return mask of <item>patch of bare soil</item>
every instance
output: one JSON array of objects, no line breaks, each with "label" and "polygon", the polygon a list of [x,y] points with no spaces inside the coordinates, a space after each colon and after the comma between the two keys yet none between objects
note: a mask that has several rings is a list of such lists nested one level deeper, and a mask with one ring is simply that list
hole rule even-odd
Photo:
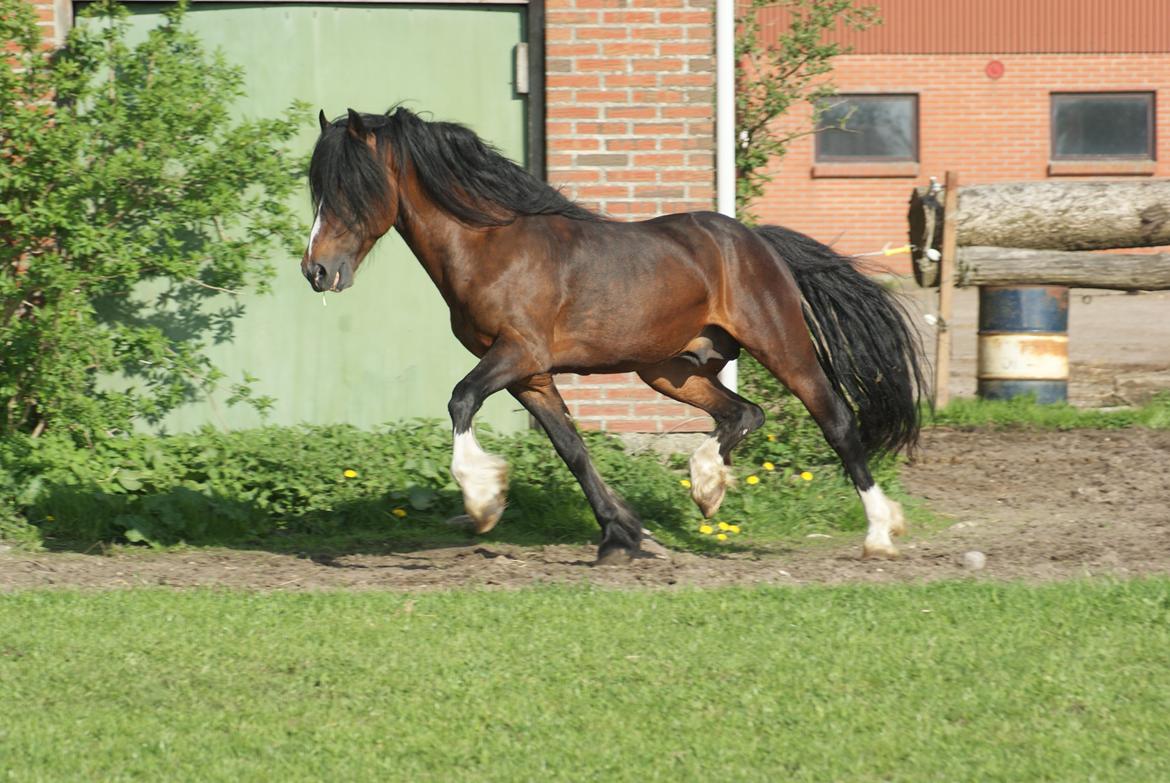
[{"label": "patch of bare soil", "polygon": [[[914,582],[961,578],[1042,581],[1089,576],[1125,577],[1170,572],[1170,431],[970,432],[928,431],[918,461],[903,471],[906,488],[939,515],[956,523],[936,531],[914,531],[901,545],[903,556],[894,562],[861,560],[861,535],[807,540],[783,552],[705,556],[676,552],[639,559],[626,566],[595,567],[593,546],[521,547],[487,541],[464,546],[396,554],[307,557],[225,549],[104,555],[0,553],[0,590],[45,587],[112,589],[148,586],[245,588],[258,590],[508,588],[554,583],[587,583],[609,587],[644,587],[873,582]],[[984,553],[987,566],[977,571],[964,567],[963,554],[972,550]]]}]

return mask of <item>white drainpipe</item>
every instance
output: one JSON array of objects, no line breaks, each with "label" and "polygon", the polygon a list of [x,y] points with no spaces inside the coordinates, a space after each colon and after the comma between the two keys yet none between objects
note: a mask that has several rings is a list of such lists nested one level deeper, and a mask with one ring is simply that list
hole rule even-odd
[{"label": "white drainpipe", "polygon": [[[734,218],[736,214],[735,203],[736,187],[735,174],[735,62],[734,58],[735,38],[735,0],[716,0],[716,153],[716,187],[717,209],[720,213]],[[720,381],[733,392],[738,388],[737,362],[731,361],[719,374]]]}]

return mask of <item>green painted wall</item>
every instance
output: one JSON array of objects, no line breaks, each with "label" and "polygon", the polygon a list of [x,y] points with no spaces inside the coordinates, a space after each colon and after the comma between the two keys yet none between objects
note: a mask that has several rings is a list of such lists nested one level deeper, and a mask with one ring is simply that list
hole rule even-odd
[{"label": "green painted wall", "polygon": [[[187,23],[211,47],[221,48],[228,60],[245,68],[248,98],[237,110],[244,116],[272,116],[296,99],[307,100],[314,107],[296,144],[308,154],[317,136],[317,107],[333,118],[349,108],[377,113],[402,100],[415,111],[468,124],[515,161],[524,160],[525,101],[514,93],[514,47],[524,38],[524,9],[447,6],[358,5],[259,5],[199,3],[188,12]],[[368,427],[395,419],[423,416],[446,418],[446,404],[452,387],[476,362],[450,334],[448,311],[439,294],[399,237],[392,232],[379,243],[359,272],[354,287],[341,294],[314,294],[299,272],[300,256],[273,258],[278,271],[271,295],[243,297],[246,314],[237,324],[235,341],[213,349],[214,360],[235,381],[246,371],[260,378],[255,390],[278,400],[267,422],[279,424],[345,422]],[[220,401],[190,405],[170,416],[163,426],[169,431],[190,429],[206,423],[236,428],[259,425],[262,419],[245,406],[228,407]],[[478,419],[505,431],[527,427],[527,417],[510,396],[502,392],[488,401]],[[157,23],[159,6],[135,4],[136,25],[144,29]],[[296,205],[310,225],[307,189]]]}]

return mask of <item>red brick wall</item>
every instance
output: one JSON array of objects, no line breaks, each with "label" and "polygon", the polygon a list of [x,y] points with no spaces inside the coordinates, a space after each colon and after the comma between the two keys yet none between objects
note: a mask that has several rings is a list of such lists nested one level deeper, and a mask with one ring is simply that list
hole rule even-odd
[{"label": "red brick wall", "polygon": [[67,0],[28,0],[37,12],[38,20],[46,46],[54,48],[62,44],[72,22],[72,4]]},{"label": "red brick wall", "polygon": [[[882,92],[915,93],[919,96],[919,163],[917,176],[856,178],[814,176],[813,139],[799,139],[774,171],[776,178],[755,210],[763,221],[787,225],[852,254],[879,250],[885,245],[900,246],[907,243],[906,209],[911,189],[934,176],[941,181],[947,168],[958,171],[964,184],[1049,178],[1050,93],[1054,91],[1155,91],[1157,161],[1147,175],[1170,176],[1170,157],[1166,140],[1170,133],[1170,53],[1156,54],[1067,55],[847,55],[837,59],[833,78],[839,92]],[[992,59],[1005,65],[1001,79],[990,79],[984,69]],[[909,256],[889,257],[894,272],[909,273]]]},{"label": "red brick wall", "polygon": [[[714,0],[548,0],[546,7],[546,74],[548,179],[568,195],[619,219],[639,219],[672,212],[712,209],[714,202]],[[643,385],[634,375],[565,375],[557,381],[579,427],[631,432],[683,432],[710,429],[710,421],[702,412],[669,400]]]}]

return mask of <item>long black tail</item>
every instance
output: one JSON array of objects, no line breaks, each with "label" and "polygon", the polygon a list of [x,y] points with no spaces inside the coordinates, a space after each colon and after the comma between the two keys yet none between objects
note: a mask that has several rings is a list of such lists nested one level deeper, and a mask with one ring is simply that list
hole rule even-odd
[{"label": "long black tail", "polygon": [[919,395],[925,387],[920,360],[920,342],[896,296],[874,280],[859,272],[854,261],[807,236],[781,227],[767,226],[755,229],[779,254],[794,274],[805,303],[804,312],[821,366],[832,384],[856,410],[862,442],[869,454],[913,448],[919,435]]}]

